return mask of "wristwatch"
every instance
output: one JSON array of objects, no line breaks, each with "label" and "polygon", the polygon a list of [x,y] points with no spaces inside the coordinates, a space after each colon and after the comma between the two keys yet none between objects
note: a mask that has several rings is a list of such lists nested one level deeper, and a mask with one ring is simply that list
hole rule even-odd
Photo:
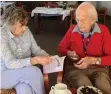
[{"label": "wristwatch", "polygon": [[97,60],[95,64],[98,65],[100,65],[100,62],[98,57]]}]

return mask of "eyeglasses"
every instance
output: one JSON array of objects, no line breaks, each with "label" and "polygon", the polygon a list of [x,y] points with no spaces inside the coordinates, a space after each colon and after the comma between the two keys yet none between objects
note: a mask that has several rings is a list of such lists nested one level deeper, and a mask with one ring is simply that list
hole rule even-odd
[{"label": "eyeglasses", "polygon": [[79,23],[83,24],[87,23],[87,20],[76,20],[77,24]]}]

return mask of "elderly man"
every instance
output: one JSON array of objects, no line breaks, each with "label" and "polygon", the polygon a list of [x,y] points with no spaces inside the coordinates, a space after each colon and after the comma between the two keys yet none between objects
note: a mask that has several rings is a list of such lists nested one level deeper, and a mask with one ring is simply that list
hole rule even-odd
[{"label": "elderly man", "polygon": [[62,56],[67,55],[70,57],[74,57],[77,56],[81,57],[81,59],[77,64],[71,65],[73,66],[69,68],[71,69],[65,74],[66,80],[65,79],[66,84],[70,86],[71,87],[75,87],[77,88],[84,85],[87,86],[93,86],[93,85],[101,90],[106,94],[111,94],[111,81],[108,75],[109,71],[108,70],[108,66],[111,66],[111,36],[107,27],[101,24],[98,24],[96,23],[97,19],[97,13],[95,7],[91,4],[87,2],[84,2],[77,8],[76,13],[76,17],[77,25],[72,25],[60,43],[58,47],[59,52]]}]

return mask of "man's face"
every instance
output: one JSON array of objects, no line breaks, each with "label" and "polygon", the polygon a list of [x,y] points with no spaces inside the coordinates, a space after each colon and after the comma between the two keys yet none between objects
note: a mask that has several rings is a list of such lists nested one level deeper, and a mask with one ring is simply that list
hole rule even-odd
[{"label": "man's face", "polygon": [[83,32],[89,32],[92,25],[92,20],[89,16],[88,12],[85,12],[81,10],[78,10],[76,13],[76,17],[77,25],[80,31]]},{"label": "man's face", "polygon": [[17,37],[21,36],[25,31],[25,25],[22,25],[19,21],[13,25],[13,35]]}]

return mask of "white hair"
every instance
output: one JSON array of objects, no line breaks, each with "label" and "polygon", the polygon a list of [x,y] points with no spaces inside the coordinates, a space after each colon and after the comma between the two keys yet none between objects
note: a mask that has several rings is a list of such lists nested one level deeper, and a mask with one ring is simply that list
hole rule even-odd
[{"label": "white hair", "polygon": [[94,6],[89,2],[83,2],[83,3],[79,5],[75,13],[76,13],[78,9],[83,9],[83,7],[86,7],[89,13],[88,13],[94,23],[97,21],[98,21],[98,17],[97,12]]}]

